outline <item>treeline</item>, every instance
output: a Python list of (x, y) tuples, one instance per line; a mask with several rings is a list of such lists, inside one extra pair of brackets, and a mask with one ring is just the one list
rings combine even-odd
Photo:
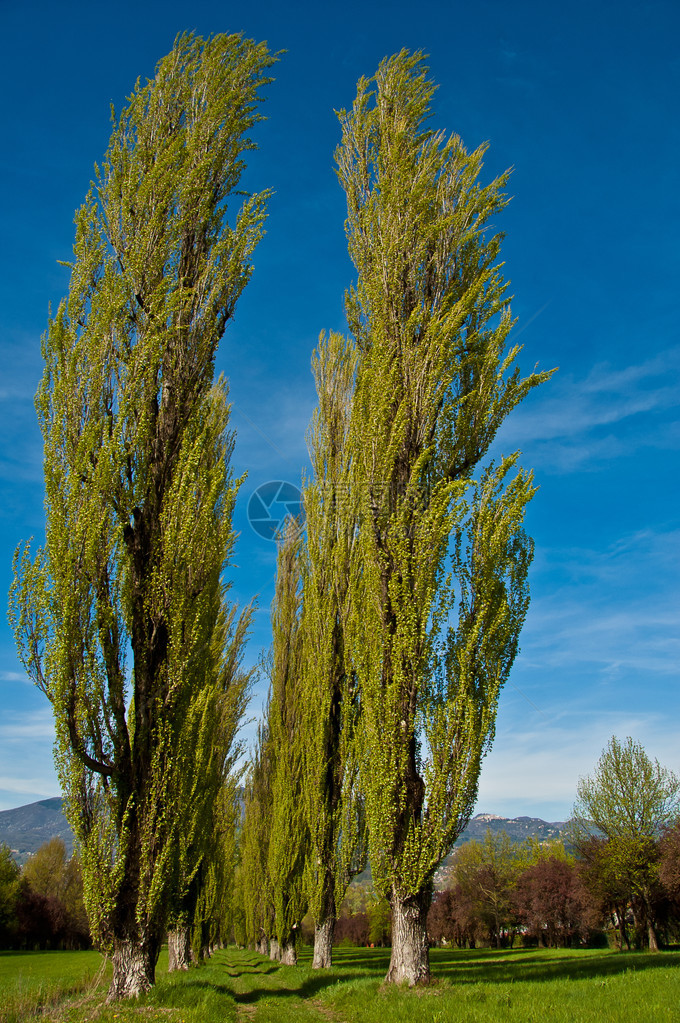
[(22, 869), (17, 865), (7, 844), (0, 845), (0, 948), (33, 950), (42, 949), (83, 949), (91, 946), (89, 925), (83, 901), (83, 887), (81, 866), (77, 856), (67, 857), (64, 842), (59, 838), (53, 838), (41, 846), (28, 860)]
[(336, 171), (347, 201), (346, 235), (356, 276), (346, 293), (347, 335), (322, 334), (312, 360), (318, 403), (308, 433), (311, 470), (303, 485), (305, 523), (290, 523), (280, 539), (268, 673), (271, 691), (246, 786), (244, 821), (237, 846), (234, 767), (252, 673), (240, 667), (254, 609), (230, 601), (228, 574), (236, 539), (231, 519), (240, 484), (229, 467), (234, 443), (226, 380), (213, 378), (217, 347), (253, 271), (251, 258), (264, 230), (268, 192), (248, 196), (239, 185), (276, 54), (243, 36), (182, 37), (115, 118), (109, 147), (78, 213), (69, 289), (43, 337), (44, 374), (35, 400), (44, 443), (45, 546), (17, 550), (10, 612), (23, 665), (54, 708), (58, 771), (82, 864), (83, 896), (94, 941), (113, 957), (110, 999), (134, 996), (153, 985), (158, 952), (166, 933), (175, 969), (224, 940), (229, 914), (246, 941), (292, 963), (306, 910), (315, 919), (314, 967), (330, 967), (335, 924), (348, 884), (369, 858), (375, 891), (391, 908), (392, 954), (387, 981), (414, 984), (430, 979), (426, 923), (436, 871), (473, 813), (482, 761), (492, 742), (499, 695), (512, 667), (529, 602), (528, 573), (534, 550), (523, 519), (536, 490), (516, 451), (492, 460), (488, 454), (505, 419), (550, 372), (521, 374), (496, 222), (507, 203), (508, 172), (482, 183), (485, 144), (469, 152), (459, 137), (432, 129), (434, 85), (420, 53), (401, 52), (383, 60), (372, 79), (360, 78), (352, 108), (340, 111)]
[[(556, 948), (609, 943), (619, 949), (644, 948), (655, 950), (680, 939), (680, 780), (630, 738), (622, 742), (613, 736), (591, 775), (580, 779), (572, 815), (566, 827), (566, 842), (513, 842), (504, 832), (494, 836), (489, 830), (483, 842), (469, 841), (454, 851), (443, 890), (436, 891), (427, 907), (426, 932), (428, 944), (508, 947), (518, 942)], [(272, 846), (266, 842), (267, 824), (275, 810), (271, 803), (271, 778), (276, 771), (263, 725), (246, 800), (242, 853), (249, 866), (237, 870), (235, 904), (242, 907), (233, 931), (235, 939), (279, 960), (286, 950), (288, 963), (295, 961), (295, 949), (301, 938), (318, 943), (318, 908), (311, 903), (306, 878), (314, 874), (313, 852), (303, 815), (289, 843), (288, 876), (268, 872)], [(393, 945), (395, 921), (390, 903), (373, 883), (348, 883), (347, 878), (364, 866), (367, 822), (358, 825), (354, 864), (334, 890), (345, 893), (332, 916), (332, 939), (335, 943)], [(290, 922), (287, 949), (278, 943), (276, 885), (284, 885)], [(260, 860), (250, 859), (254, 835), (260, 836)], [(316, 924), (316, 933), (310, 929), (310, 917)], [(356, 807), (363, 805), (359, 792)]]
[[(648, 844), (646, 857), (639, 857), (624, 871), (616, 850), (608, 840), (594, 837), (580, 846), (577, 854), (566, 850), (562, 843), (514, 845), (504, 836), (487, 836), (483, 843), (469, 842), (456, 852), (447, 887), (435, 896), (428, 918), (429, 941), (463, 947), (493, 946), (499, 948), (521, 943), (552, 947), (575, 947), (600, 944), (605, 940), (620, 950), (649, 947), (649, 922), (666, 947), (680, 940), (680, 827), (676, 825), (661, 838)], [(642, 875), (651, 879), (651, 897), (648, 903), (639, 896)]]

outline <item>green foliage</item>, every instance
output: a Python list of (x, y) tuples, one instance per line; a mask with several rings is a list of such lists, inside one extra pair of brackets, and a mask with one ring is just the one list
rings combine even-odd
[(307, 540), (302, 550), (302, 721), (298, 740), (302, 751), (304, 778), (302, 796), (310, 847), (306, 863), (305, 885), (311, 912), (316, 924), (336, 915), (352, 875), (363, 866), (362, 802), (358, 790), (357, 736), (359, 704), (356, 680), (345, 646), (350, 592), (350, 567), (356, 533), (356, 515), (350, 487), (348, 437), (356, 360), (355, 347), (340, 335), (322, 336), (312, 362), (318, 402), (307, 438), (313, 475), (303, 488)]
[(427, 126), (434, 88), (418, 54), (401, 53), (382, 62), (374, 80), (361, 79), (353, 109), (340, 114), (343, 136), (337, 152), (338, 174), (347, 197), (349, 251), (359, 276), (345, 303), (358, 357), (350, 432), (352, 493), (356, 495), (359, 524), (352, 557), (351, 650), (362, 702), (363, 779), (374, 883), (380, 892), (404, 899), (426, 891), (438, 864), (468, 821), (474, 804), (481, 761), (492, 740), (499, 691), (510, 671), (529, 598), (526, 579), (533, 548), (522, 528), (524, 509), (534, 493), (530, 473), (514, 470), (517, 454), (480, 466), (504, 418), (548, 373), (521, 376), (514, 364), (519, 348), (506, 348), (512, 322), (499, 258), (501, 235), (490, 233), (490, 221), (505, 207), (507, 174), (482, 187), (478, 182), (485, 146), (469, 154), (457, 136), (447, 138)]
[(185, 723), (203, 713), (194, 706), (217, 681), (212, 639), (222, 598), (219, 579), (233, 547), (231, 514), (238, 486), (227, 469), (231, 447), (225, 386), (212, 387), (215, 350), (252, 270), (251, 255), (262, 233), (266, 195), (243, 197), (238, 188), (262, 85), (273, 60), (265, 45), (223, 34), (206, 41), (184, 34), (157, 67), (155, 79), (137, 88), (114, 125), (109, 148), (77, 218), (69, 297), (61, 303), (43, 341), (45, 372), (36, 400), (45, 451), (46, 545), (31, 561), (27, 550), (17, 553), (11, 604), (18, 644), (27, 671), (53, 704), (56, 729), (56, 762), (66, 797), (66, 812), (81, 847), (86, 901), (93, 929), (101, 940), (154, 939), (161, 930), (173, 874), (180, 777), (194, 768)]
[(512, 842), (505, 832), (493, 835), (488, 829), (483, 842), (471, 841), (464, 844), (457, 850), (453, 871), (454, 876), (463, 894), (473, 905), (493, 941), (500, 947), (504, 934), (515, 929), (516, 921), (512, 895), (515, 884), (525, 866), (522, 847)]
[(52, 838), (41, 846), (27, 861), (22, 872), (23, 876), (29, 883), (32, 889), (40, 895), (61, 897), (65, 892), (68, 882), (66, 872), (67, 860), (65, 844), (61, 838)]
[(593, 826), (609, 839), (624, 837), (658, 838), (663, 830), (673, 825), (680, 816), (680, 780), (670, 771), (648, 757), (643, 747), (628, 737), (623, 744), (614, 735), (603, 752), (593, 775), (579, 780), (571, 824), (577, 836), (592, 833)]
[[(643, 747), (628, 737), (623, 744), (614, 735), (603, 752), (592, 776), (579, 779), (576, 799), (569, 824), (571, 840), (580, 851), (587, 865), (585, 876), (589, 886), (608, 906), (615, 907), (620, 923), (625, 916), (627, 906), (631, 905), (638, 927), (647, 924), (649, 945), (654, 949), (657, 944), (655, 929), (655, 896), (658, 885), (658, 840), (663, 832), (680, 820), (680, 780), (670, 771), (648, 757)], [(594, 830), (604, 836), (605, 842), (599, 842), (593, 836)]]
[(15, 904), (20, 871), (9, 847), (6, 843), (0, 843), (0, 947), (6, 947), (9, 941), (15, 925)]
[(272, 642), (270, 668), (271, 695), (268, 707), (268, 738), (272, 772), (272, 796), (267, 875), (274, 918), (273, 934), (282, 948), (296, 944), (296, 934), (306, 910), (303, 889), (303, 873), (308, 844), (302, 792), (303, 779), (302, 750), (300, 739), (303, 712), (301, 695), (302, 663), (302, 639), (300, 621), (301, 583), (300, 564), (301, 538), (298, 523), (289, 522), (279, 543), (275, 597), (272, 606)]
[(389, 904), (385, 898), (375, 897), (367, 902), (367, 913), (369, 920), (369, 940), (371, 944), (383, 947), (389, 945), (391, 940), (391, 913)]
[(272, 932), (273, 918), (268, 879), (268, 865), (271, 817), (273, 812), (272, 791), (273, 769), (268, 729), (269, 713), (269, 701), (266, 703), (263, 719), (258, 723), (257, 742), (251, 758), (245, 785), (245, 803), (243, 824), (240, 837), (240, 860), (237, 878), (244, 915), (244, 926), (247, 943), (251, 945), (269, 938)]

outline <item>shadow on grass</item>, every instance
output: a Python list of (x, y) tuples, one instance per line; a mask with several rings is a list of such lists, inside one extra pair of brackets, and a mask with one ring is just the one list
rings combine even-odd
[(261, 988), (241, 993), (234, 993), (233, 997), (238, 1004), (251, 1004), (263, 999), (290, 997), (298, 999), (305, 999), (316, 995), (327, 987), (334, 986), (339, 982), (343, 983), (363, 979), (373, 979), (364, 972), (358, 973), (343, 972), (336, 971), (326, 974), (320, 974), (305, 978), (300, 984), (292, 987)]
[[(231, 1000), (242, 1006), (253, 1005), (265, 999), (311, 999), (325, 989), (340, 984), (365, 981), (381, 984), (388, 969), (390, 949), (334, 949), (334, 966), (328, 971), (311, 971), (311, 953), (303, 949), (298, 967), (283, 967), (255, 954), (222, 952), (211, 961), (209, 975), (198, 971), (184, 975), (187, 984), (166, 988), (160, 1001), (166, 1005), (190, 1004), (201, 989), (210, 989), (217, 997)], [(537, 983), (568, 979), (572, 981), (607, 978), (633, 971), (646, 971), (680, 966), (680, 952), (667, 952), (656, 955), (642, 952), (620, 953), (606, 951), (516, 950), (469, 950), (431, 949), (432, 978), (435, 985), (439, 982), (450, 984), (478, 984)], [(241, 978), (249, 990), (235, 991), (233, 982)]]
[[(609, 977), (634, 971), (650, 971), (680, 966), (680, 952), (676, 951), (655, 954), (647, 952), (617, 952), (605, 950), (504, 950), (476, 949), (472, 950), (430, 949), (430, 959), (433, 981), (444, 980), (457, 984), (525, 982), (542, 982), (563, 979), (573, 980)], [(316, 990), (340, 980), (372, 979), (382, 982), (389, 965), (390, 949), (349, 949), (334, 949), (334, 969), (326, 982), (320, 981)]]
[(680, 965), (680, 954), (674, 952), (655, 954), (644, 952), (621, 953), (604, 951), (593, 952), (576, 950), (560, 954), (553, 950), (512, 950), (497, 952), (482, 950), (464, 957), (448, 950), (432, 950), (431, 959), (433, 979), (444, 978), (455, 983), (474, 983), (542, 982), (562, 979), (581, 980), (614, 976), (628, 972), (663, 969)]

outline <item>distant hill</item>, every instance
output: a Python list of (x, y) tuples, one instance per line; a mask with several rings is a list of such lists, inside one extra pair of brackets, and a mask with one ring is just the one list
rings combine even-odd
[(62, 811), (62, 798), (56, 797), (25, 805), (14, 809), (0, 811), (0, 841), (9, 845), (17, 862), (21, 864), (45, 842), (54, 837), (62, 837), (69, 855), (73, 849), (73, 835)]
[(542, 842), (555, 840), (560, 838), (561, 833), (565, 826), (565, 822), (547, 822), (541, 819), (523, 816), (509, 819), (491, 813), (480, 813), (473, 818), (455, 845), (460, 845), (471, 840), (483, 840), (488, 829), (493, 835), (505, 831), (513, 841), (522, 842), (530, 837), (535, 838)]

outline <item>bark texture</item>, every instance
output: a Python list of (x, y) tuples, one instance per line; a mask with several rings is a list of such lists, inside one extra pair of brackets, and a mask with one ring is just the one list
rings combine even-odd
[(335, 915), (329, 915), (326, 919), (316, 924), (315, 929), (314, 950), (312, 969), (323, 969), (332, 967), (332, 951), (335, 922)]
[(191, 963), (191, 945), (189, 928), (185, 927), (179, 927), (176, 929), (168, 932), (168, 971), (171, 972), (178, 970), (188, 970)]
[(256, 943), (256, 950), (259, 954), (267, 957), (269, 953), (268, 940), (266, 936), (262, 936)]
[(112, 960), (113, 974), (107, 997), (107, 1003), (125, 998), (136, 997), (150, 990), (155, 981), (156, 956), (153, 952), (149, 943), (131, 940), (114, 939), (114, 948)]
[(277, 939), (273, 938), (270, 940), (269, 951), (269, 958), (274, 961), (280, 961), (281, 957), (281, 951), (279, 943)]
[(297, 953), (295, 943), (287, 943), (282, 945), (280, 951), (280, 960), (283, 965), (297, 965)]
[(430, 902), (430, 893), (429, 888), (426, 892), (404, 898), (393, 891), (390, 900), (392, 915), (392, 950), (390, 964), (386, 978), (386, 982), (401, 984), (406, 983), (410, 986), (428, 983), (430, 979), (429, 951), (426, 924), (427, 912)]

